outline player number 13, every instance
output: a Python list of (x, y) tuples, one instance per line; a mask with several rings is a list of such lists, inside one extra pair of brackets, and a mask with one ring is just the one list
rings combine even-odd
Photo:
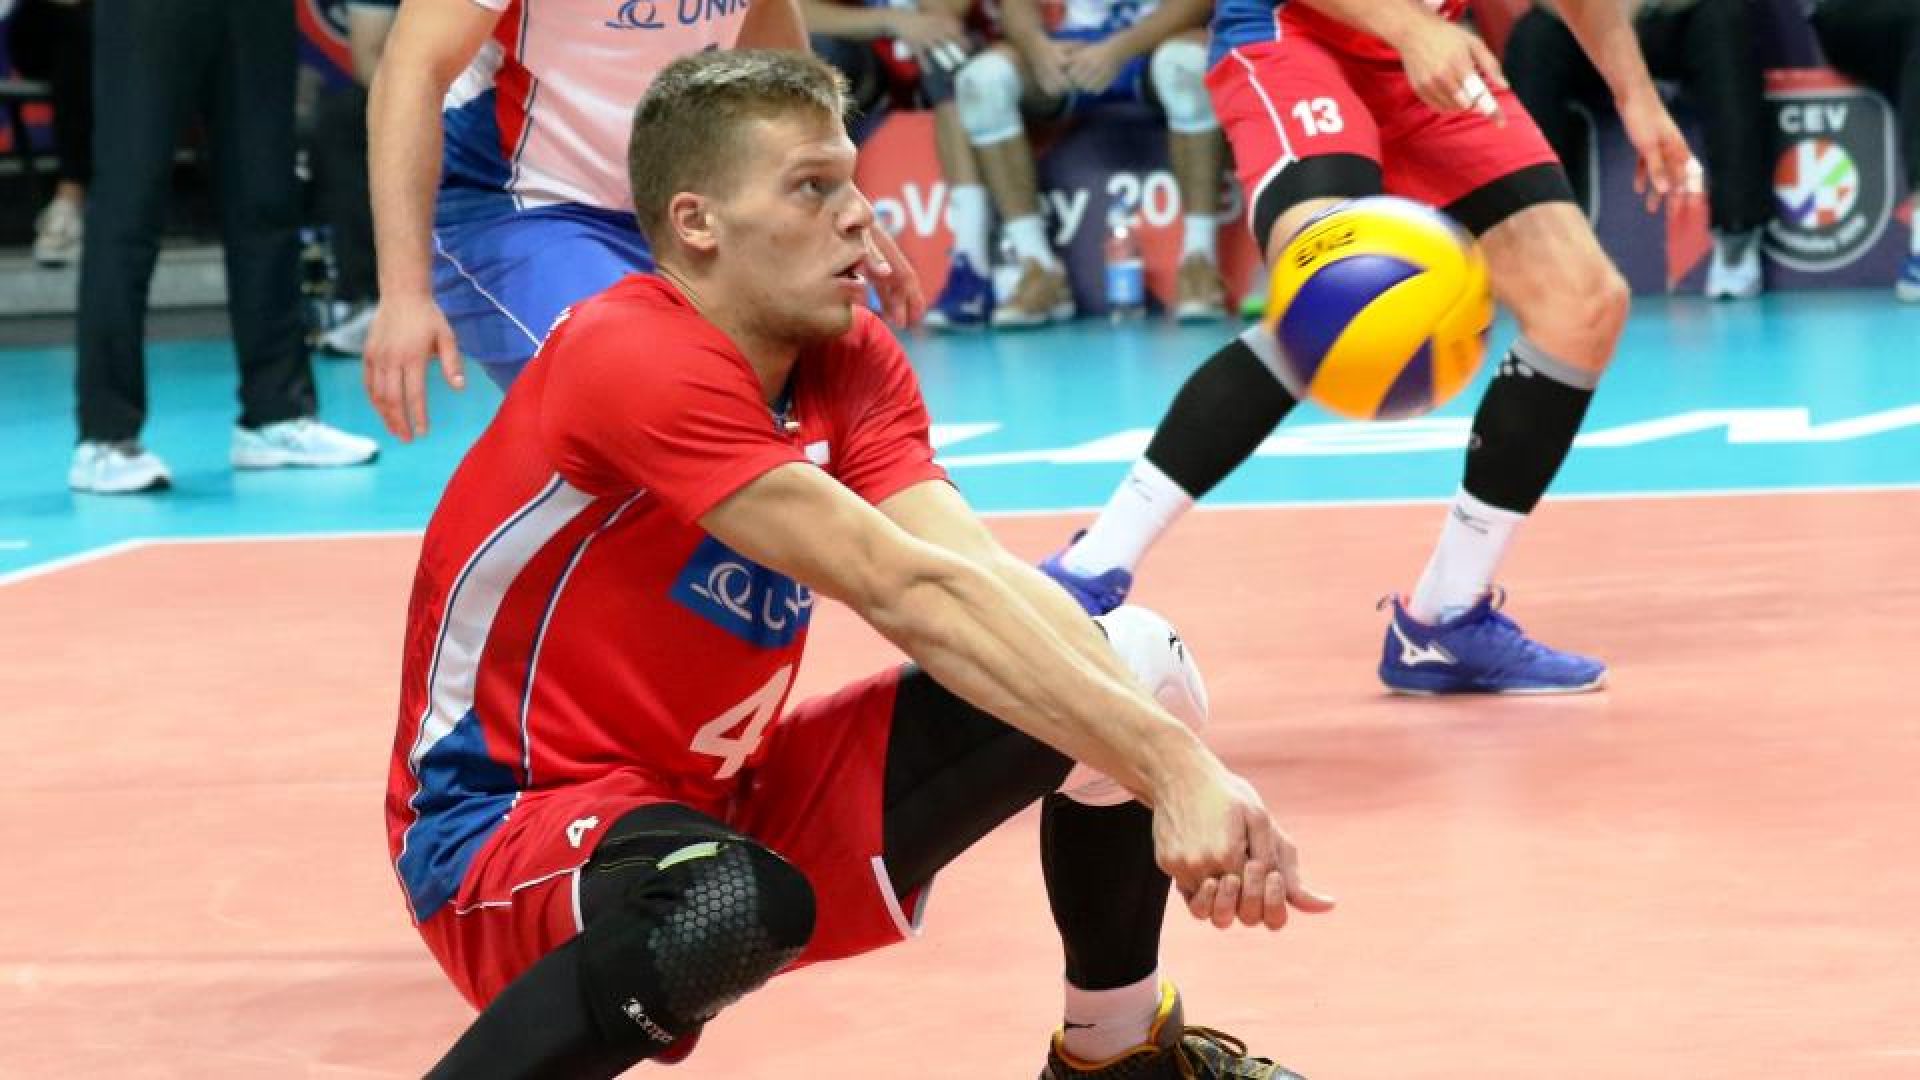
[(794, 665), (789, 664), (776, 671), (764, 685), (743, 700), (700, 728), (693, 737), (691, 750), (720, 758), (715, 779), (726, 779), (736, 774), (758, 747), (786, 694), (795, 673)]
[(1291, 110), (1304, 134), (1308, 136), (1337, 133), (1343, 130), (1344, 124), (1337, 101), (1330, 97), (1319, 97), (1312, 99), (1303, 99), (1295, 102)]

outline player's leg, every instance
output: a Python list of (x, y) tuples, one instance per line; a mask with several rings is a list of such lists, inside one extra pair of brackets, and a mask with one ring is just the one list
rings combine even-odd
[(1772, 215), (1770, 113), (1765, 102), (1763, 74), (1754, 36), (1752, 9), (1747, 0), (1702, 0), (1681, 12), (1651, 12), (1636, 19), (1637, 34), (1650, 69), (1657, 77), (1678, 77), (1700, 114), (1714, 249), (1704, 290), (1714, 298), (1749, 298), (1763, 290), (1761, 250), (1764, 227)]
[(630, 214), (563, 204), (439, 226), (435, 230), (435, 295), (456, 334), (462, 353), (477, 360), (495, 383), (504, 390), (530, 360), (561, 311), (607, 288), (629, 273), (651, 271), (652, 257)]
[(1175, 317), (1182, 320), (1223, 317), (1225, 297), (1219, 273), (1216, 243), (1223, 160), (1225, 146), (1206, 86), (1206, 31), (1197, 28), (1161, 43), (1150, 56), (1149, 72), (1153, 97), (1167, 117), (1169, 158), (1184, 209), (1182, 255), (1178, 268)]
[[(1811, 19), (1823, 52), (1834, 67), (1878, 91), (1892, 103), (1915, 208), (1920, 208), (1920, 7), (1903, 0), (1826, 0), (1814, 8)], [(1920, 301), (1920, 213), (1910, 225), (1910, 250), (1896, 284), (1896, 294), (1901, 300)]]
[(1626, 284), (1599, 244), (1550, 149), (1510, 91), (1500, 90), (1504, 127), (1464, 112), (1434, 119), (1404, 86), (1387, 92), (1406, 97), (1393, 107), (1401, 126), (1386, 129), (1387, 188), (1441, 207), (1481, 239), (1495, 295), (1514, 314), (1521, 335), (1499, 364), (1475, 414), (1463, 480), (1424, 572), (1404, 608), (1395, 600), (1379, 673), (1390, 688), (1405, 692), (1559, 693), (1595, 689), (1605, 680), (1603, 663), (1535, 643), (1499, 611), (1492, 582), (1519, 526), (1538, 504), (1571, 448), (1625, 320), (1630, 300)]
[[(1179, 390), (1148, 446), (1087, 531), (1042, 566), (1090, 611), (1108, 611), (1123, 601), (1139, 562), (1163, 533), (1252, 454), (1298, 403), (1276, 376), (1263, 335), (1251, 329), (1230, 340), (1196, 369)], [(1247, 223), (1270, 261), (1305, 220), (1344, 199), (1381, 192), (1378, 133), (1371, 115), (1349, 87), (1345, 73), (1327, 51), (1298, 34), (1283, 41), (1231, 50), (1207, 76), (1213, 107), (1225, 128), (1249, 207)]]
[[(890, 943), (913, 932), (913, 916), (937, 872), (1010, 817), (1043, 796), (1042, 863), (1066, 962), (1066, 1030), (1077, 1045), (1138, 1050), (1125, 1075), (1142, 1078), (1288, 1075), (1283, 1073), (1205, 1071), (1209, 1061), (1255, 1063), (1204, 1041), (1187, 1048), (1176, 997), (1158, 984), (1158, 945), (1169, 881), (1154, 861), (1150, 814), (1099, 773), (1074, 768), (1065, 756), (954, 696), (912, 667), (862, 680), (829, 697), (807, 701), (773, 730), (736, 824), (805, 868), (818, 896), (819, 922), (802, 964), (845, 957)], [(1204, 720), (1204, 693), (1184, 644), (1157, 615), (1126, 607), (1100, 620), (1118, 653), (1143, 684), (1169, 687), (1160, 699), (1195, 726)], [(1057, 1052), (1048, 1076), (1080, 1076)], [(1194, 1072), (1176, 1071), (1183, 1055)]]
[(1014, 293), (994, 309), (992, 325), (1010, 327), (1040, 325), (1073, 315), (1073, 303), (1064, 268), (1054, 252), (1040, 207), (1035, 162), (1023, 119), (1023, 108), (1058, 106), (1058, 99), (1042, 102), (1023, 58), (1010, 46), (1003, 44), (988, 48), (968, 61), (956, 75), (956, 111), (977, 157), (980, 171), (1002, 223), (1003, 234), (1022, 268)]
[(799, 956), (813, 930), (813, 893), (802, 873), (757, 842), (683, 805), (656, 803), (627, 811), (605, 829), (578, 878), (580, 933), (549, 951), (496, 994), (428, 1076), (453, 1078), (614, 1077), (645, 1059), (683, 1057), (704, 1023)]
[(956, 100), (955, 75), (932, 62), (922, 71), (921, 88), (934, 113), (936, 153), (948, 191), (947, 218), (953, 244), (946, 284), (927, 312), (927, 325), (940, 329), (984, 327), (992, 314), (994, 299), (990, 280), (992, 203)]

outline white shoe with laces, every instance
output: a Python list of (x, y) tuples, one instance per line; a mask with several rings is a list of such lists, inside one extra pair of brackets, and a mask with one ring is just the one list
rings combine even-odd
[(38, 264), (48, 267), (63, 267), (72, 265), (78, 261), (82, 250), (84, 231), (84, 217), (82, 207), (69, 199), (55, 198), (47, 204), (36, 220), (36, 233), (33, 245), (33, 255)]
[(1763, 287), (1763, 277), (1760, 248), (1761, 233), (1758, 228), (1739, 233), (1714, 232), (1713, 251), (1704, 292), (1711, 299), (1746, 299), (1759, 295)]
[(167, 489), (171, 484), (170, 471), (163, 461), (133, 440), (108, 442), (89, 440), (77, 444), (68, 476), (69, 487), (76, 492), (95, 494), (128, 494)]
[(303, 417), (253, 428), (235, 427), (229, 459), (234, 467), (252, 469), (288, 467), (337, 467), (357, 465), (373, 461), (378, 456), (378, 444), (372, 439), (347, 433), (309, 417)]

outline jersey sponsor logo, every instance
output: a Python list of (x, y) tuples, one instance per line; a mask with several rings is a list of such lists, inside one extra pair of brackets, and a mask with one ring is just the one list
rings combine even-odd
[(621, 0), (613, 16), (602, 22), (606, 28), (618, 30), (661, 30), (673, 25), (689, 27), (725, 19), (745, 11), (750, 0)]
[(745, 558), (710, 536), (702, 542), (676, 580), (670, 595), (679, 604), (729, 633), (759, 648), (782, 648), (794, 641), (809, 622), (815, 597), (809, 589), (787, 577)]
[(1777, 213), (1767, 228), (1768, 254), (1791, 268), (1806, 271), (1834, 270), (1854, 262), (1878, 241), (1892, 216), (1895, 198), (1891, 177), (1897, 174), (1887, 110), (1863, 91), (1848, 89), (1828, 91), (1794, 91), (1773, 97), (1777, 154), (1772, 179)]

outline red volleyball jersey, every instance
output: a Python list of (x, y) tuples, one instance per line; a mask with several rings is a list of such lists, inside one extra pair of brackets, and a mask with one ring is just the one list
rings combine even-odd
[(425, 534), (408, 615), (399, 717), (386, 802), (390, 846), (416, 921), (425, 919), (453, 896), (472, 859), (524, 793), (626, 773), (668, 798), (719, 814), (784, 705), (800, 658), (814, 598), (805, 587), (730, 550), (699, 527), (698, 518), (767, 470), (810, 461), (870, 503), (945, 473), (933, 462), (926, 411), (904, 352), (879, 320), (862, 309), (849, 333), (801, 354), (785, 398), (796, 432), (774, 415), (746, 358), (667, 281), (636, 274), (564, 315), (451, 479)]

